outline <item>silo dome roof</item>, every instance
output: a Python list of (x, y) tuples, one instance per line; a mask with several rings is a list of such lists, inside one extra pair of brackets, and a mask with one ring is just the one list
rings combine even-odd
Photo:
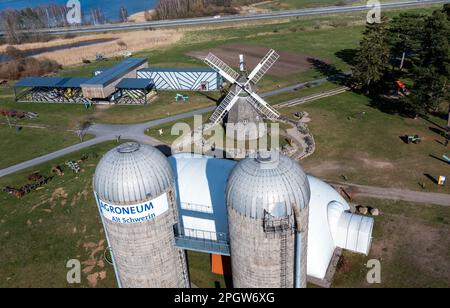
[(310, 198), (310, 191), (309, 182), (305, 173), (297, 162), (277, 152), (258, 153), (255, 157), (246, 158), (238, 163), (233, 170), (228, 180), (226, 192), (227, 198), (227, 206), (231, 207), (243, 215), (257, 219), (262, 219), (264, 216), (264, 210), (276, 217), (284, 217), (292, 214), (292, 205), (302, 208), (308, 207)]
[(118, 204), (127, 204), (145, 201), (155, 198), (164, 192), (174, 181), (173, 173), (168, 159), (157, 149), (149, 145), (134, 143), (125, 143), (107, 152), (100, 161), (96, 169), (94, 177), (94, 190), (102, 201)]

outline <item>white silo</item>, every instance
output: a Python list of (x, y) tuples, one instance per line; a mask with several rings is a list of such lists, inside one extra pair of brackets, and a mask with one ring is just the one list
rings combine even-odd
[(119, 287), (172, 287), (176, 288), (189, 287), (189, 282), (185, 254), (183, 250), (175, 248), (174, 227), (178, 220), (173, 173), (167, 158), (158, 150), (152, 146), (133, 143), (127, 143), (113, 149), (106, 153), (97, 166), (93, 183), (95, 193), (113, 260)]
[(307, 238), (310, 191), (309, 183), (303, 170), (297, 162), (276, 152), (259, 153), (255, 158), (247, 158), (239, 162), (234, 168), (228, 180), (226, 192), (227, 200), (232, 266), (233, 284), (236, 288), (271, 287), (279, 288), (286, 287), (306, 287), (306, 272)]

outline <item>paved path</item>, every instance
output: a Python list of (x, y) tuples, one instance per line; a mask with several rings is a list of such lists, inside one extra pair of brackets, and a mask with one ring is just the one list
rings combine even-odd
[(164, 118), (137, 124), (121, 125), (99, 124), (95, 124), (90, 127), (86, 133), (97, 136), (90, 140), (70, 146), (66, 148), (17, 164), (4, 169), (0, 170), (0, 177), (8, 175), (43, 163), (92, 146), (107, 141), (116, 140), (119, 135), (122, 140), (132, 140), (153, 145), (160, 145), (161, 142), (149, 136), (145, 135), (145, 130), (153, 127), (191, 117), (197, 114), (201, 114), (210, 112), (214, 110), (215, 106), (200, 109), (181, 114), (171, 116)]
[(354, 195), (358, 195), (372, 198), (392, 200), (400, 200), (410, 202), (434, 204), (439, 205), (446, 206), (450, 206), (450, 194), (440, 193), (433, 193), (409, 190), (404, 189), (392, 188), (386, 188), (353, 184), (349, 183), (338, 183), (328, 182), (336, 188), (344, 188), (348, 192)]

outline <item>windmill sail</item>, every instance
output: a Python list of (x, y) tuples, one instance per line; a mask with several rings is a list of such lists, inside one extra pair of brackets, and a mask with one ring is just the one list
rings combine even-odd
[[(279, 56), (274, 50), (270, 50), (262, 60), (255, 68), (249, 76), (247, 81), (245, 84), (241, 84), (238, 80), (241, 76), (223, 61), (210, 52), (204, 60), (204, 62), (216, 71), (232, 84), (235, 85), (236, 93), (230, 92), (228, 94), (214, 112), (210, 118), (211, 122), (215, 124), (219, 123), (231, 109), (239, 99), (239, 94), (244, 91), (248, 94), (247, 101), (250, 104), (260, 113), (267, 118), (271, 120), (275, 120), (280, 117), (279, 113), (259, 96), (248, 86), (250, 82), (257, 83), (267, 72), (274, 64), (278, 60)], [(240, 62), (241, 70), (244, 70), (245, 66), (243, 59), (241, 55)]]
[(274, 50), (270, 50), (263, 59), (255, 68), (249, 76), (248, 79), (254, 83), (256, 84), (267, 72), (274, 64), (279, 58), (280, 57)]
[(215, 110), (210, 119), (213, 124), (217, 124), (218, 123), (224, 118), (226, 114), (233, 106), (237, 101), (239, 98), (238, 94), (239, 95), (242, 90), (241, 90), (236, 94), (230, 91), (227, 96), (223, 99), (221, 103)]
[(275, 120), (279, 118), (280, 116), (279, 112), (277, 111), (266, 102), (259, 96), (255, 93), (252, 92), (250, 97), (247, 98), (247, 101), (256, 109), (265, 116), (271, 120)]
[(217, 57), (213, 54), (209, 53), (207, 57), (203, 61), (212, 68), (217, 71), (226, 79), (230, 82), (233, 83), (237, 83), (237, 79), (239, 78), (239, 74), (224, 62)]

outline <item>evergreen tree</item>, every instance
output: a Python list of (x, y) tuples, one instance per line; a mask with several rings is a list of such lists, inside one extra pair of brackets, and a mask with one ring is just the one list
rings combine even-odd
[(401, 56), (400, 70), (403, 70), (404, 62), (407, 56), (420, 48), (423, 27), (425, 19), (424, 15), (408, 13), (401, 13), (398, 17), (394, 17), (392, 21), (389, 23), (388, 34), (388, 39), (391, 46), (391, 51), (394, 56)]
[(450, 74), (450, 51), (449, 47), (450, 27), (450, 23), (446, 14), (441, 11), (435, 11), (426, 21), (423, 31), (424, 33), (421, 45), (421, 50), (419, 54), (419, 58), (413, 70), (414, 88), (411, 98), (413, 105), (417, 106), (419, 111), (436, 111), (440, 104), (445, 100), (449, 98)]
[(382, 78), (388, 67), (390, 56), (390, 49), (386, 37), (386, 22), (384, 21), (381, 23), (367, 24), (363, 39), (360, 43), (360, 47), (355, 58), (355, 65), (353, 69), (353, 73), (355, 81), (364, 87), (368, 93), (373, 84), (379, 82)]

